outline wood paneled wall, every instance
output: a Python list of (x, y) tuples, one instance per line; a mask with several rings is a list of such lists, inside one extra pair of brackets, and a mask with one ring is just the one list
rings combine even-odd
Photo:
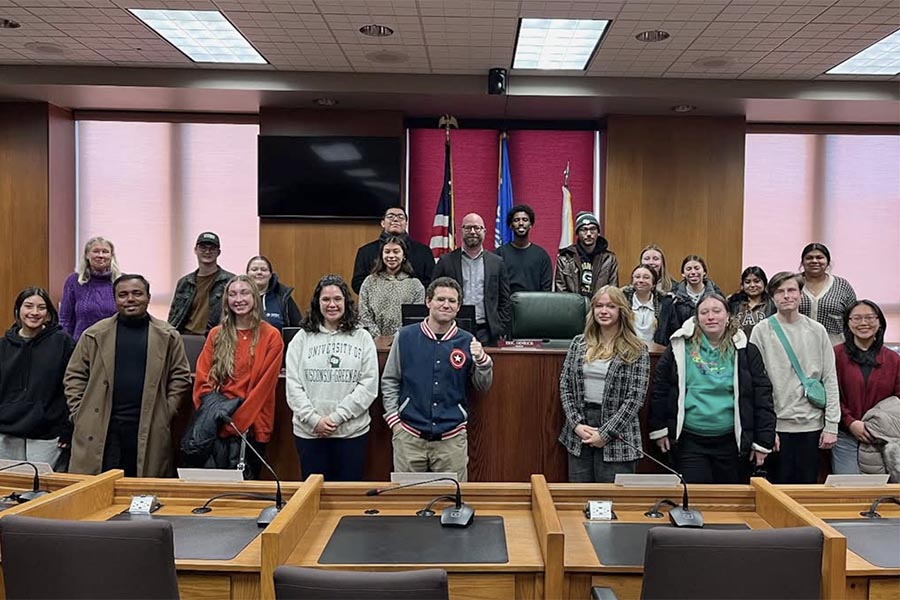
[(15, 296), (24, 287), (38, 285), (49, 289), (55, 302), (59, 302), (64, 278), (74, 263), (75, 222), (74, 217), (75, 169), (74, 123), (69, 112), (44, 103), (0, 103), (0, 257), (0, 325), (5, 329), (12, 321)]
[[(308, 309), (308, 303), (316, 283), (322, 275), (330, 273), (342, 274), (349, 281), (358, 247), (378, 237), (381, 231), (378, 221), (359, 221), (264, 219), (260, 225), (260, 252), (272, 261), (281, 281), (295, 288), (294, 298), (305, 314)], [(321, 135), (363, 135), (404, 137), (403, 113), (383, 111), (332, 111), (293, 109), (264, 109), (260, 110), (260, 135), (316, 136)]]
[(619, 256), (621, 284), (628, 282), (631, 268), (638, 262), (640, 249), (649, 243), (656, 243), (665, 250), (670, 275), (680, 280), (680, 262), (688, 254), (700, 254), (707, 260), (710, 276), (727, 294), (737, 289), (742, 265), (743, 194), (744, 174), (745, 124), (743, 117), (671, 117), (614, 115), (607, 119), (607, 162), (605, 184), (605, 214), (606, 232), (611, 247)]

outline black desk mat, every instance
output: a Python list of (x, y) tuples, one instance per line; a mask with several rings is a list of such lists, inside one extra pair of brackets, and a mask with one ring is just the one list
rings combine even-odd
[[(584, 522), (585, 527), (598, 559), (603, 566), (615, 566), (638, 567), (643, 566), (647, 532), (654, 527), (670, 527), (670, 523), (644, 523)], [(731, 530), (750, 529), (746, 524), (706, 524), (702, 529)]]
[(884, 519), (832, 520), (825, 521), (847, 538), (848, 549), (870, 563), (883, 568), (900, 568), (900, 519), (893, 518)]
[(214, 560), (230, 560), (236, 556), (265, 529), (258, 526), (255, 517), (223, 517), (186, 515), (182, 516), (152, 515), (133, 515), (125, 513), (112, 517), (110, 521), (131, 521), (151, 519), (164, 520), (172, 523), (175, 554), (175, 559)]
[(319, 564), (406, 564), (508, 563), (508, 556), (503, 517), (498, 516), (476, 516), (468, 528), (450, 528), (441, 526), (439, 517), (397, 516), (344, 516), (340, 520), (319, 559)]

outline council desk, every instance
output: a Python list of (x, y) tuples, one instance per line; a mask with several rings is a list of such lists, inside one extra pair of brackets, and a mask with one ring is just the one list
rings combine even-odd
[[(304, 482), (286, 482), (283, 490), (288, 501), (273, 522), (230, 558), (180, 558), (176, 532), (176, 566), (182, 598), (274, 598), (273, 571), (282, 564), (326, 569), (390, 570), (438, 567), (448, 571), (451, 599), (497, 598), (589, 598), (591, 586), (613, 587), (620, 599), (639, 597), (643, 568), (640, 556), (631, 564), (604, 564), (587, 534), (582, 507), (588, 499), (611, 499), (621, 525), (666, 525), (666, 520), (649, 520), (643, 513), (660, 498), (680, 498), (681, 488), (633, 489), (607, 484), (548, 484), (543, 475), (533, 475), (528, 483), (463, 483), (463, 500), (476, 509), (476, 517), (489, 528), (448, 531), (433, 524), (427, 539), (412, 539), (409, 546), (423, 549), (421, 556), (397, 545), (406, 531), (423, 531), (423, 521), (414, 514), (434, 497), (452, 492), (451, 488), (422, 486), (369, 497), (370, 483), (325, 483), (320, 475), (312, 475)], [(847, 519), (867, 507), (873, 497), (900, 493), (900, 485), (862, 490), (835, 490), (812, 486), (777, 487), (757, 478), (749, 485), (691, 486), (691, 504), (702, 511), (710, 527), (774, 528), (813, 526), (823, 531), (822, 598), (896, 598), (900, 583), (900, 570), (878, 567), (847, 551), (847, 539), (827, 522), (833, 519)], [(191, 516), (191, 510), (217, 494), (251, 492), (272, 495), (276, 487), (270, 482), (198, 484), (173, 480), (124, 478), (119, 470), (92, 477), (48, 476), (66, 486), (36, 500), (11, 509), (7, 512), (45, 518), (104, 521), (125, 511), (133, 495), (156, 494), (164, 506), (154, 515), (171, 520)], [(254, 519), (267, 501), (225, 498), (212, 504), (214, 511), (197, 519)], [(341, 531), (351, 521), (366, 523), (364, 536), (379, 530), (395, 541), (356, 539), (357, 547), (339, 546)], [(481, 563), (459, 553), (434, 556), (442, 541), (474, 549), (487, 559)], [(0, 479), (0, 487), (22, 489), (22, 475)], [(883, 506), (879, 510), (891, 518), (900, 517), (897, 507)], [(398, 548), (408, 553), (401, 561), (391, 557)], [(494, 545), (486, 556), (478, 544)], [(489, 530), (489, 539), (476, 532)]]
[(848, 550), (846, 556), (846, 588), (842, 597), (853, 600), (877, 600), (900, 599), (900, 510), (900, 506), (888, 503), (881, 504), (876, 510), (883, 518), (867, 519), (859, 514), (868, 510), (873, 501), (881, 497), (900, 497), (900, 484), (890, 484), (885, 486), (865, 488), (830, 487), (822, 485), (806, 485), (778, 486), (783, 492), (823, 521), (837, 528), (841, 527), (840, 523), (850, 523), (861, 530), (852, 534), (867, 536), (874, 542), (876, 538), (867, 531), (871, 527), (891, 527), (882, 538), (882, 543), (864, 547), (865, 555), (861, 549), (854, 551), (856, 540), (848, 538)]
[[(190, 483), (172, 479), (125, 478), (119, 469), (86, 479), (81, 483), (8, 512), (35, 517), (74, 520), (107, 521), (128, 510), (132, 496), (152, 494), (158, 497), (162, 505), (153, 518), (189, 517), (193, 508), (198, 507), (214, 496), (226, 493), (251, 493), (273, 495), (276, 487), (272, 482)], [(236, 555), (228, 559), (180, 558), (175, 559), (180, 594), (183, 599), (255, 599), (261, 596), (260, 574), (264, 549), (261, 529), (248, 544), (240, 547)], [(230, 496), (212, 504), (212, 512), (194, 518), (209, 521), (222, 517), (252, 521), (253, 526), (261, 509), (273, 503)], [(288, 509), (302, 483), (284, 483), (284, 493), (287, 503), (276, 521), (294, 513)], [(269, 543), (277, 542), (277, 537), (269, 535)], [(209, 551), (220, 553), (220, 548), (210, 547)], [(178, 533), (176, 529), (176, 556), (178, 552)]]

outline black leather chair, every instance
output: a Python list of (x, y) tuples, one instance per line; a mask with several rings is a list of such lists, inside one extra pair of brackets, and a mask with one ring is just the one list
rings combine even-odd
[(509, 339), (527, 339), (542, 340), (545, 346), (556, 346), (567, 347), (573, 337), (583, 332), (590, 300), (578, 294), (555, 292), (517, 292), (512, 295), (512, 320)]
[(275, 569), (274, 576), (275, 595), (277, 600), (354, 600), (362, 598), (369, 600), (449, 600), (447, 572), (441, 569), (426, 569), (410, 571), (386, 572), (346, 571), (326, 570), (298, 567), (280, 566)]
[(197, 361), (206, 341), (206, 336), (191, 334), (182, 334), (182, 338), (189, 363), (191, 372), (195, 373)]
[(0, 520), (0, 548), (6, 599), (177, 599), (179, 595), (175, 565), (172, 527), (169, 522), (158, 520), (110, 522), (69, 521), (18, 516), (10, 516)]
[(712, 530), (659, 527), (650, 530), (647, 536), (641, 597), (645, 600), (680, 599), (703, 600), (781, 598), (796, 600), (819, 599), (822, 567), (823, 535), (819, 529), (811, 527), (757, 530)]

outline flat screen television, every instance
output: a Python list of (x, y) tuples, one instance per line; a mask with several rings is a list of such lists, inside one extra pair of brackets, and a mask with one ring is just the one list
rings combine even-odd
[(259, 217), (310, 218), (381, 218), (387, 208), (401, 204), (402, 139), (398, 137), (320, 137), (258, 136), (258, 213)]

